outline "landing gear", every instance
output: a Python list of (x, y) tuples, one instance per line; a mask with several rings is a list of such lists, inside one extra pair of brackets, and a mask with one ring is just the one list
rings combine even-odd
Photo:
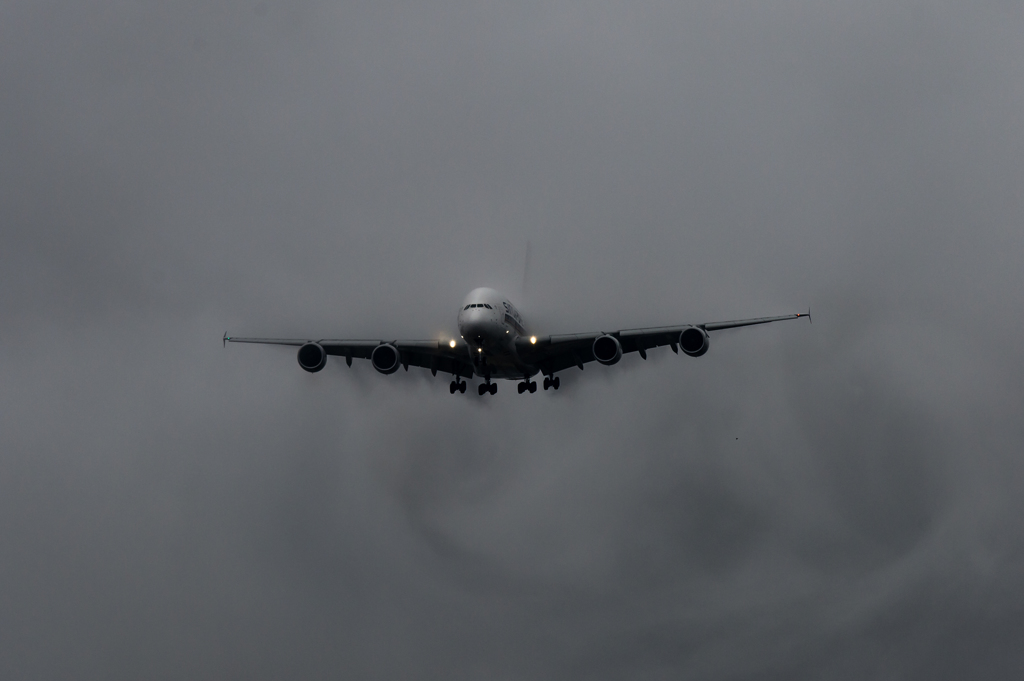
[(557, 390), (560, 385), (560, 381), (559, 377), (545, 377), (543, 382), (543, 386), (544, 390), (548, 390), (550, 388)]
[(536, 382), (524, 381), (519, 383), (517, 387), (519, 394), (521, 394), (527, 391), (531, 393), (536, 392), (537, 388)]
[(462, 380), (459, 384), (459, 392), (463, 394), (466, 392), (467, 386), (466, 382)]
[(488, 392), (492, 395), (495, 395), (497, 391), (497, 384), (493, 383), (481, 383), (478, 387), (478, 394), (481, 396)]
[(491, 384), (489, 387), (489, 391), (491, 395), (495, 395), (497, 391), (497, 384)]
[(466, 389), (466, 381), (457, 381), (453, 380), (450, 384), (450, 393), (453, 394), (457, 391), (461, 393), (465, 393)]

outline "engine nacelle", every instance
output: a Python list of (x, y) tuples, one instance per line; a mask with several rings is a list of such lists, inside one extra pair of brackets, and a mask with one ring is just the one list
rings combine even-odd
[(592, 351), (595, 358), (598, 362), (604, 365), (612, 365), (618, 362), (622, 356), (622, 349), (618, 339), (610, 335), (602, 335), (595, 339), (592, 346)]
[(327, 359), (327, 354), (322, 346), (317, 343), (310, 342), (303, 345), (299, 348), (297, 356), (300, 367), (305, 370), (312, 373), (318, 372), (325, 367)]
[(401, 363), (400, 353), (397, 348), (390, 344), (381, 344), (374, 348), (371, 355), (371, 362), (374, 369), (381, 373), (386, 375), (391, 374), (397, 371)]
[(706, 332), (702, 329), (698, 327), (689, 327), (682, 331), (679, 338), (679, 346), (686, 355), (693, 357), (699, 357), (706, 353), (709, 347), (709, 338)]

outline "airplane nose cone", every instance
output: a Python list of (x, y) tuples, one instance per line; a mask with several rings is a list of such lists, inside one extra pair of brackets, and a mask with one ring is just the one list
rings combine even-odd
[(473, 344), (479, 346), (484, 345), (487, 341), (492, 332), (493, 321), (487, 315), (475, 310), (470, 310), (464, 316), (460, 328), (461, 335), (468, 341)]
[(462, 327), (462, 334), (466, 339), (479, 342), (486, 336), (486, 324), (479, 321), (471, 321), (473, 322), (464, 323)]

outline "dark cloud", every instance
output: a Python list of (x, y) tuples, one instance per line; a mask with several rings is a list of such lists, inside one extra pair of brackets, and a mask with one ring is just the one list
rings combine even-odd
[[(703, 4), (206, 2), (169, 6), (94, 0), (0, 6), (0, 590), (1, 678), (1016, 678), (1024, 671), (1024, 541), (1021, 317), (1024, 193), (1022, 12), (1014, 3)], [(559, 393), (452, 398), (426, 371), (382, 377), (363, 364), (306, 375), (286, 349), (217, 346), (222, 334), (428, 338), (453, 331), (457, 301), (479, 284), (507, 291), (540, 333), (710, 320), (815, 309), (815, 322), (718, 333), (700, 361), (663, 353), (565, 374)], [(529, 287), (521, 291), (526, 242), (532, 247)]]

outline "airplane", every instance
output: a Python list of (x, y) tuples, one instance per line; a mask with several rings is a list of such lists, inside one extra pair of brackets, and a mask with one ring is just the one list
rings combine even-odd
[(440, 340), (367, 340), (240, 338), (224, 334), (222, 342), (296, 346), (299, 367), (314, 374), (325, 368), (328, 356), (343, 357), (350, 368), (353, 358), (369, 359), (375, 371), (387, 375), (412, 366), (428, 368), (435, 377), (438, 371), (453, 375), (449, 393), (465, 393), (467, 386), (465, 379), (480, 375), (485, 381), (478, 386), (478, 395), (497, 394), (495, 379), (518, 380), (518, 394), (537, 392), (537, 383), (531, 378), (542, 373), (544, 390), (560, 388), (560, 379), (555, 373), (575, 366), (582, 370), (585, 364), (594, 361), (604, 365), (615, 365), (626, 353), (637, 352), (646, 361), (648, 349), (669, 345), (677, 355), (680, 350), (690, 357), (700, 357), (709, 350), (709, 332), (805, 317), (810, 321), (811, 312), (722, 322), (542, 336), (529, 335), (523, 318), (511, 302), (494, 289), (477, 287), (466, 296), (458, 313), (459, 338)]

